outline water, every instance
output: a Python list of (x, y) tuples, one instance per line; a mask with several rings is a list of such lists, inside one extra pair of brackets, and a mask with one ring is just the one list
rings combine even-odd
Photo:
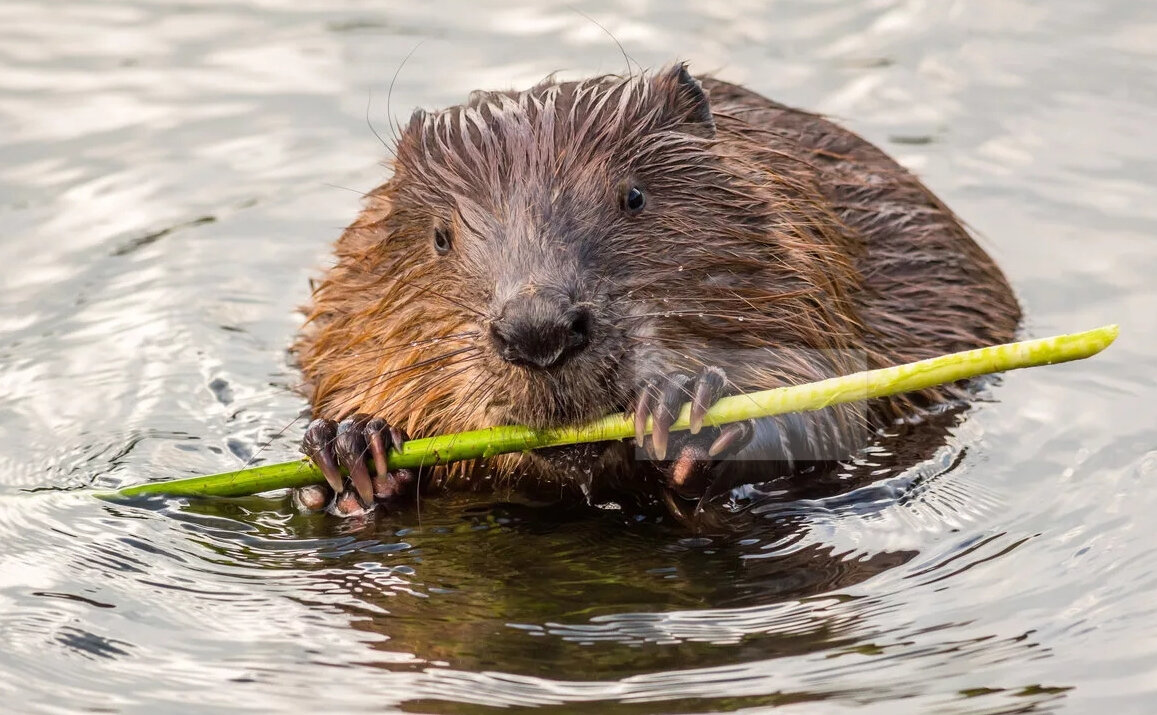
[(1157, 7), (1132, 1), (782, 2), (583, 4), (645, 66), (681, 58), (780, 100), (833, 114), (915, 168), (981, 235), (1024, 299), (1031, 335), (1122, 323), (1120, 342), (1091, 362), (1012, 374), (949, 432), (940, 450), (908, 471), (886, 467), (901, 438), (862, 459), (859, 491), (768, 507), (739, 538), (695, 538), (663, 523), (631, 523), (615, 512), (557, 513), (521, 508), (478, 496), (429, 500), (420, 510), (366, 524), (295, 515), (283, 498), (109, 505), (83, 489), (229, 470), (269, 440), (268, 456), (292, 455), (302, 423), (278, 434), (304, 408), (284, 351), (300, 320), (295, 311), (363, 192), (384, 178), (383, 151), (365, 115), (386, 135), (389, 81), (408, 54), (388, 102), (393, 114), (460, 101), (471, 88), (524, 86), (557, 69), (571, 75), (621, 70), (624, 59), (603, 31), (565, 4), (390, 2), (3, 2), (0, 12), (0, 541), (0, 695), (10, 711), (291, 710), (469, 712), (488, 706), (538, 705), (569, 712), (681, 712), (718, 710), (998, 712), (1002, 711), (1151, 712), (1157, 705), (1157, 508), (1153, 356), (1157, 262)]

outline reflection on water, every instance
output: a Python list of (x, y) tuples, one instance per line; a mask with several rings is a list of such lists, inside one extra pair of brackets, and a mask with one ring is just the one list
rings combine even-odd
[(915, 169), (978, 231), (1022, 295), (1034, 335), (1122, 322), (1121, 342), (1091, 362), (1008, 375), (976, 409), (892, 434), (826, 479), (751, 488), (713, 511), (701, 536), (664, 521), (608, 510), (547, 508), (482, 494), (423, 501), (380, 520), (342, 522), (293, 513), (284, 497), (112, 504), (95, 500), (86, 488), (222, 471), (251, 458), (281, 458), (295, 451), (303, 405), (285, 353), (309, 284), (363, 191), (381, 181), (384, 150), (365, 120), (389, 137), (388, 113), (460, 101), (471, 88), (523, 86), (558, 68), (570, 75), (621, 70), (624, 58), (602, 30), (567, 5), (420, 3), (35, 3), (16, 0), (0, 7), (0, 400), (0, 693), (13, 710), (288, 709), (474, 711), (480, 704), (657, 713), (781, 706), (817, 712), (864, 703), (885, 710), (976, 712), (1045, 710), (1063, 702), (1082, 710), (1147, 711), (1157, 692), (1154, 529), (1153, 346), (1157, 132), (1150, 118), (1157, 95), (1157, 13), (1133, 2), (743, 2), (674, 9), (606, 2), (582, 5), (644, 66), (681, 58), (781, 100), (836, 115)]

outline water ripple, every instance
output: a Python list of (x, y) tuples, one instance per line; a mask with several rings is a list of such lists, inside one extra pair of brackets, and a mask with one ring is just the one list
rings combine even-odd
[[(1155, 15), (1146, 4), (1010, 1), (996, 4), (805, 2), (711, 4), (681, 12), (601, 1), (583, 7), (646, 66), (682, 57), (781, 100), (838, 116), (920, 173), (980, 233), (1028, 307), (1028, 334), (1051, 334), (1116, 320), (1124, 327), (1118, 344), (1090, 362), (1008, 374), (974, 410), (895, 429), (831, 476), (749, 489), (706, 515), (702, 534), (612, 511), (558, 511), (477, 495), (440, 499), (361, 522), (295, 514), (284, 495), (222, 500), (157, 499), (116, 505), (92, 498), (91, 488), (214, 472), (295, 453), (304, 404), (286, 350), (309, 284), (362, 193), (382, 180), (382, 148), (365, 123), (386, 127), (386, 113), (459, 101), (471, 88), (524, 85), (561, 66), (575, 75), (622, 68), (616, 43), (565, 3), (374, 7), (352, 2), (209, 5), (125, 1), (53, 4), (14, 0), (0, 7), (0, 251), (5, 301), (0, 327), (0, 693), (11, 711), (477, 711), (481, 707), (603, 712), (910, 710), (916, 712), (1145, 711), (1157, 692), (1155, 501), (1157, 392), (1152, 374), (1157, 164), (1151, 158)], [(424, 37), (391, 88), (389, 77)]]

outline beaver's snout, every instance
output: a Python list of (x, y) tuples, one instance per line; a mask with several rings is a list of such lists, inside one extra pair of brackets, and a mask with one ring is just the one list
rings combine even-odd
[(516, 295), (505, 304), (498, 318), (491, 323), (490, 336), (499, 355), (507, 362), (520, 366), (545, 369), (559, 366), (582, 351), (589, 343), (592, 318), (590, 311), (586, 307), (575, 305), (568, 300), (536, 293)]

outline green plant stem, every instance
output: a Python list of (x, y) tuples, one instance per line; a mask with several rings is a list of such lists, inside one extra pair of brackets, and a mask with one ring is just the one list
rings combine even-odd
[[(1089, 331), (970, 350), (893, 367), (871, 370), (816, 382), (721, 398), (705, 413), (705, 425), (719, 425), (755, 418), (822, 409), (827, 406), (908, 392), (997, 372), (1082, 359), (1102, 351), (1118, 336), (1119, 326), (1109, 325)], [(392, 468), (414, 468), (547, 447), (629, 438), (635, 434), (632, 417), (615, 413), (584, 426), (537, 429), (521, 426), (502, 426), (407, 441), (401, 450), (391, 450), (387, 459)], [(325, 482), (321, 472), (305, 459), (213, 475), (129, 486), (103, 496), (122, 498), (146, 495), (195, 496), (240, 496)], [(690, 406), (685, 404), (671, 431), (688, 429)]]

